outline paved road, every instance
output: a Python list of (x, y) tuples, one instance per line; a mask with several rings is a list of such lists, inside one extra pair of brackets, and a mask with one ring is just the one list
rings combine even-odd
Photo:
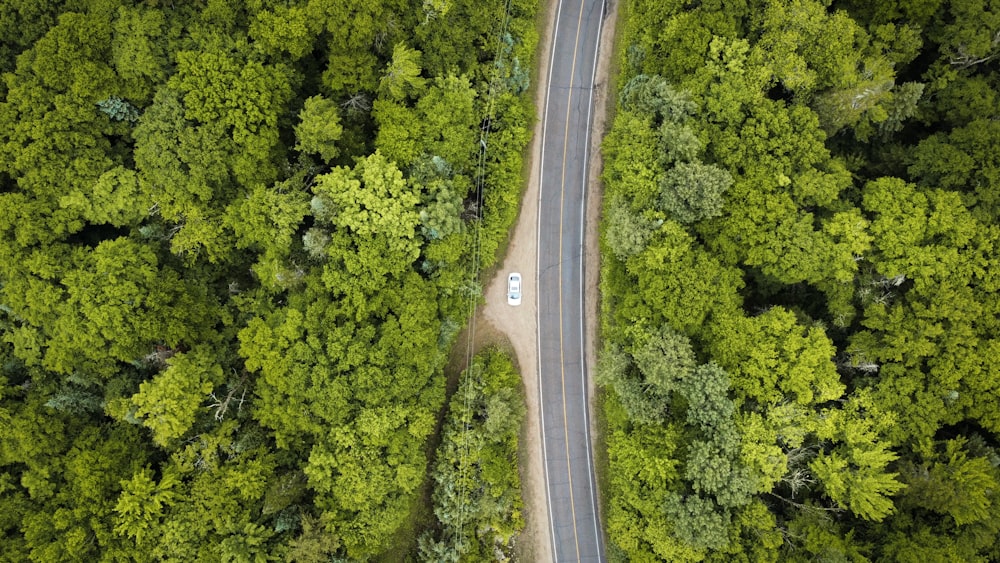
[(604, 548), (597, 513), (596, 484), (593, 469), (589, 425), (588, 375), (584, 359), (583, 245), (588, 151), (594, 74), (605, 0), (560, 0), (553, 42), (548, 87), (543, 115), (541, 182), (539, 193), (538, 255), (537, 281), (539, 376), (543, 446), (553, 552), (556, 561), (605, 561)]

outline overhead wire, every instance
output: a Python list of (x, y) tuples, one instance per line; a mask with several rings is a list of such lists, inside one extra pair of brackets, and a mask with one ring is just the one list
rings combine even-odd
[(476, 168), (475, 180), (476, 200), (476, 217), (474, 221), (471, 264), (468, 295), (469, 305), (468, 313), (469, 327), (466, 348), (465, 388), (463, 394), (463, 413), (459, 468), (459, 490), (458, 541), (463, 541), (465, 520), (468, 502), (466, 484), (470, 444), (467, 433), (470, 429), (471, 421), (472, 381), (481, 375), (473, 372), (476, 317), (478, 303), (482, 292), (475, 290), (481, 283), (480, 278), (482, 241), (481, 236), (481, 225), (483, 217), (483, 203), (487, 172), (489, 137), (492, 128), (495, 110), (495, 101), (502, 78), (501, 73), (505, 42), (509, 26), (512, 0), (505, 0), (503, 13), (496, 38), (496, 49), (492, 65), (485, 103), (485, 114), (481, 122), (479, 142), (479, 151)]

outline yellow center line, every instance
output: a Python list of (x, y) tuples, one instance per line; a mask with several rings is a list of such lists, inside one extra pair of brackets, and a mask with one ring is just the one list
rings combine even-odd
[(569, 444), (567, 406), (566, 405), (566, 382), (564, 348), (563, 317), (562, 267), (563, 245), (563, 212), (565, 195), (566, 173), (566, 164), (569, 140), (569, 128), (572, 105), (573, 83), (575, 76), (576, 61), (583, 15), (584, 0), (581, 1), (574, 46), (567, 102), (566, 122), (564, 132), (564, 142), (561, 175), (560, 191), (559, 252), (558, 256), (559, 336), (560, 364), (565, 447), (574, 539), (577, 561), (581, 560), (578, 532), (577, 533), (575, 503), (573, 491), (572, 471)]

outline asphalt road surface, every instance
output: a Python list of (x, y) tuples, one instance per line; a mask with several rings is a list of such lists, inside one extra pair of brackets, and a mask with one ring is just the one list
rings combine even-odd
[(584, 359), (584, 228), (589, 136), (597, 53), (605, 7), (603, 0), (559, 0), (552, 48), (549, 79), (543, 116), (541, 178), (539, 194), (538, 261), (536, 288), (538, 312), (539, 381), (542, 437), (553, 552), (556, 561), (605, 562), (601, 527), (598, 520), (596, 486), (591, 449), (587, 366)]

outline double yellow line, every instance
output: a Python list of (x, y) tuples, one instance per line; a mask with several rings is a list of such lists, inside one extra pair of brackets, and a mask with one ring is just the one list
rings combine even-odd
[[(568, 482), (570, 497), (573, 530), (577, 561), (581, 560), (580, 553), (579, 538), (576, 521), (575, 498), (574, 500), (572, 467), (569, 444), (567, 406), (566, 401), (566, 381), (564, 348), (562, 274), (563, 262), (563, 213), (565, 197), (567, 152), (569, 143), (570, 118), (572, 109), (573, 88), (585, 0), (581, 0), (574, 45), (566, 112), (563, 145), (560, 188), (559, 233), (558, 278), (559, 284), (559, 332), (560, 372), (562, 391), (562, 402), (564, 429), (564, 437)], [(586, 181), (586, 170), (584, 170), (584, 181)]]

